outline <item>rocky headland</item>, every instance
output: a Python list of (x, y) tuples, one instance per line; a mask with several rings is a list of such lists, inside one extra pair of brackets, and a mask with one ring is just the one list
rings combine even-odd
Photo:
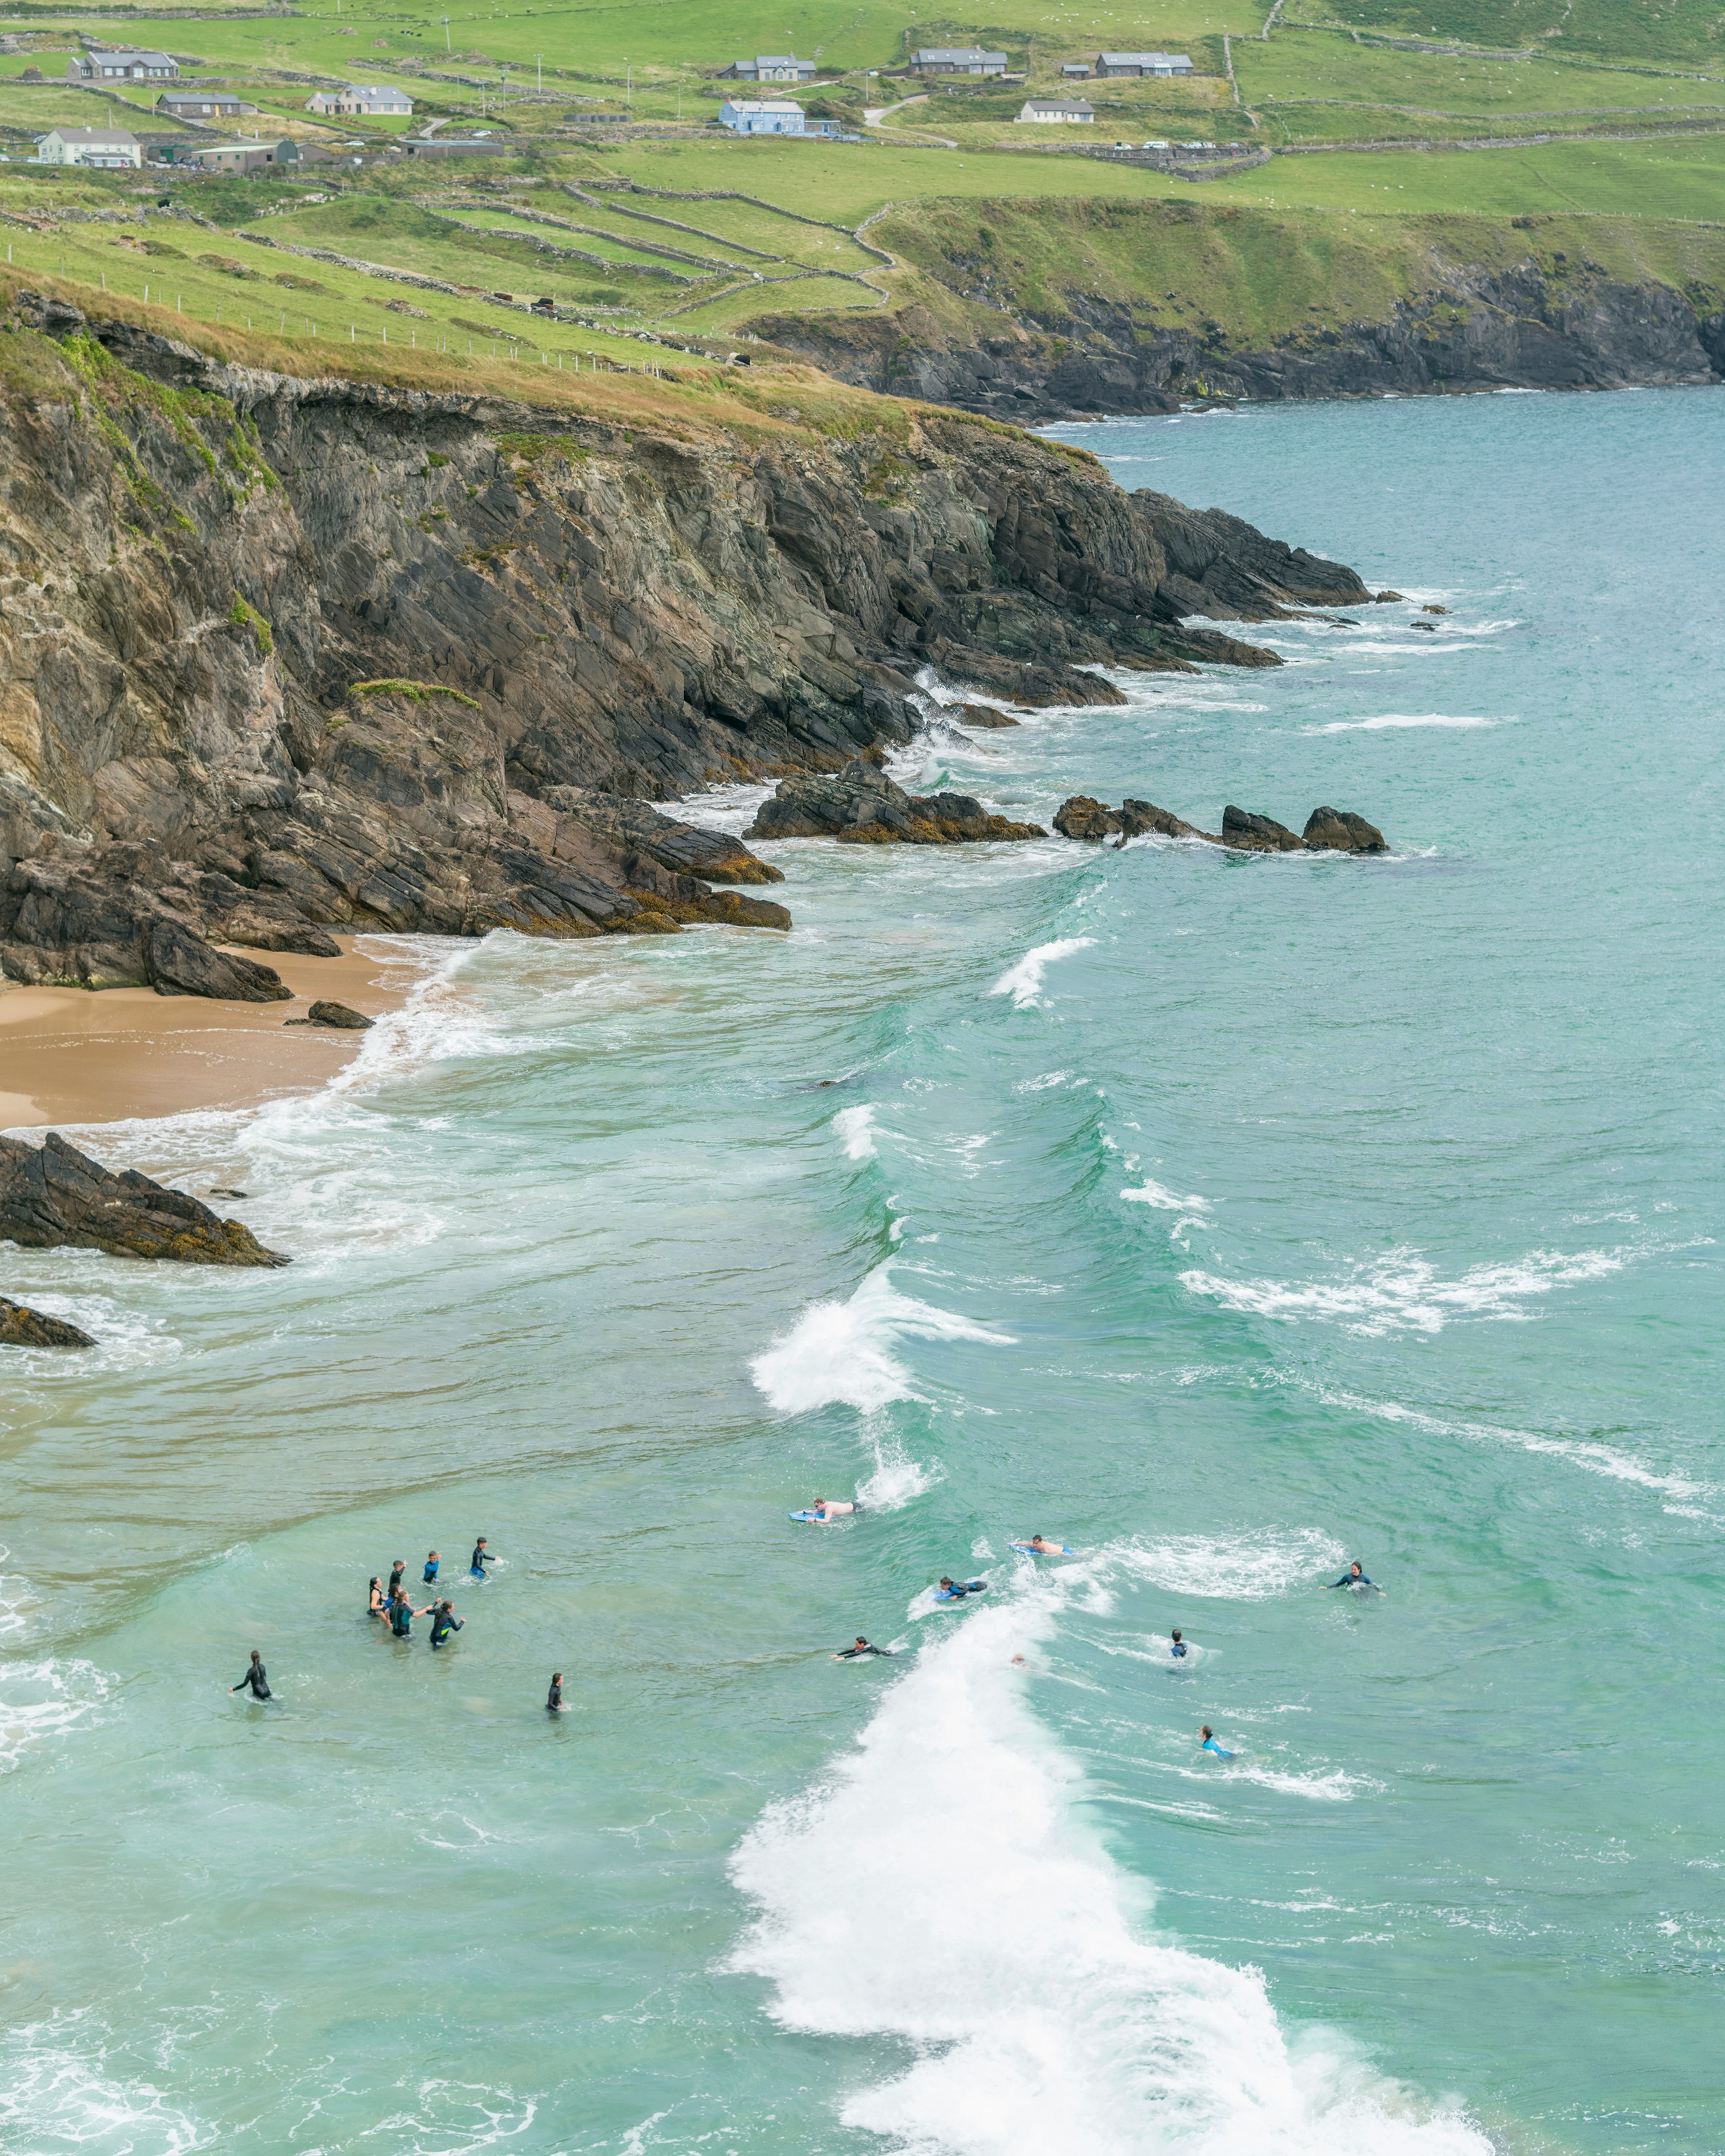
[[(712, 418), (693, 397), (646, 411), (527, 405), (467, 393), (273, 374), (213, 360), (169, 339), (21, 295), (0, 343), (0, 967), (11, 980), (266, 1001), (288, 997), (268, 953), (332, 954), (337, 932), (670, 933), (697, 922), (783, 928), (786, 910), (749, 892), (778, 878), (746, 845), (654, 808), (711, 781), (844, 773), (863, 751), (907, 742), (922, 716), (914, 676), (925, 667), (1023, 706), (1122, 701), (1101, 669), (1276, 665), (1275, 654), (1210, 626), (1370, 599), (1353, 571), (1150, 491), (1124, 494), (1092, 458), (983, 421), (791, 379), (773, 411)], [(907, 806), (881, 790), (882, 813), (833, 829), (929, 825), (941, 839), (999, 835), (978, 803), (951, 795)]]

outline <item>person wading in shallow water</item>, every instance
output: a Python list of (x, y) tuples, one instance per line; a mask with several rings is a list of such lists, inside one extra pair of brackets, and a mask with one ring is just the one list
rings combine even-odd
[(440, 1648), (445, 1644), (453, 1633), (463, 1628), (464, 1621), (454, 1616), (452, 1602), (446, 1599), (434, 1606), (430, 1635), (430, 1645), (434, 1650)]
[(230, 1694), (249, 1686), (254, 1697), (259, 1701), (270, 1700), (273, 1695), (268, 1684), (265, 1669), (259, 1650), (251, 1650), (250, 1666), (238, 1684), (229, 1688)]
[(547, 1711), (557, 1713), (567, 1711), (562, 1697), (562, 1672), (556, 1672), (552, 1676), (546, 1702)]

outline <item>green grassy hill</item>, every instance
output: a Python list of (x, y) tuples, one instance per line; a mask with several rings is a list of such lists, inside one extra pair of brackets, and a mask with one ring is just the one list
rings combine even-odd
[[(0, 213), (13, 270), (172, 306), (181, 321), (274, 322), (272, 334), (465, 354), (531, 348), (547, 365), (649, 363), (667, 342), (712, 347), (763, 326), (793, 341), (798, 318), (878, 343), (889, 321), (897, 338), (1074, 336), (1086, 318), (1153, 335), (1209, 320), (1239, 344), (1387, 321), (1492, 278), (1532, 273), (1555, 305), (1566, 291), (1563, 262), (1590, 262), (1594, 279), (1664, 290), (1700, 316), (1717, 310), (1725, 234), (1725, 12), (1677, 0), (1284, 0), (1266, 38), (1270, 0), (1153, 0), (1145, 8), (988, 0), (984, 19), (911, 13), (883, 1), (568, 5), (463, 13), (314, 0), (291, 15), (104, 13), (100, 35), (167, 44), (197, 78), (226, 82), (260, 110), (243, 129), (362, 148), (362, 164), (316, 167), (297, 182), (49, 173), (21, 162), (45, 127), (80, 120), (156, 126), (142, 92), (123, 105), (65, 86), (65, 64), (98, 18), (29, 12), (10, 25), (23, 49), (0, 57)], [(860, 143), (737, 141), (713, 126), (728, 62), (757, 50), (797, 50), (822, 70), (804, 105), (866, 138)], [(412, 161), (393, 153), (400, 124), (319, 122), (305, 107), (317, 85), (352, 79), (400, 84), (417, 102), (411, 131), (491, 129), (495, 157)], [(1193, 79), (1086, 82), (1095, 126), (1045, 130), (1016, 122), (1023, 96), (1060, 84), (1061, 64), (1149, 45), (1191, 54)], [(926, 82), (898, 73), (915, 44), (972, 42), (1006, 50), (1019, 80)], [(1219, 177), (1194, 177), (1193, 145), (1235, 142), (1250, 156)], [(1185, 146), (1184, 168), (1116, 159), (1113, 144)], [(561, 320), (521, 314), (532, 300), (552, 301)]]

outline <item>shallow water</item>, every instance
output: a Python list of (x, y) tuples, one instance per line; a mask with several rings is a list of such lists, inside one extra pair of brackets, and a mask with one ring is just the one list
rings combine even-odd
[[(1136, 484), (1226, 506), (1450, 613), (1428, 638), (1406, 604), (1247, 632), (1288, 655), (1283, 670), (1131, 678), (1128, 706), (1050, 713), (970, 742), (937, 723), (906, 763), (1044, 819), (1067, 792), (1143, 795), (1210, 828), (1228, 799), (1296, 824), (1323, 802), (1381, 824), (1389, 860), (1229, 859), (1194, 845), (778, 851), (798, 930), (590, 945), (375, 946), (425, 982), (327, 1093), (264, 1110), (86, 1133), (100, 1154), (250, 1195), (236, 1210), (297, 1263), (269, 1276), (177, 1273), (80, 1253), (13, 1255), (6, 1288), (100, 1335), (97, 1358), (7, 1357), (0, 1594), (1, 2143), (28, 2156), (222, 2150), (926, 2152), (1307, 2152), (1345, 2136), (1391, 2152), (1716, 2150), (1725, 2138), (1717, 2040), (1725, 1948), (1717, 1410), (1720, 858), (1707, 822), (1718, 729), (1725, 393), (1337, 406), (1069, 429)], [(467, 1628), (444, 1653), (381, 1638), (362, 1615), (366, 1577), (436, 1546)], [(786, 1508), (860, 1491), (871, 1512), (831, 1529), (792, 1527)], [(937, 1610), (926, 1591), (942, 1570), (988, 1577), (985, 1602)], [(264, 1709), (227, 1695), (256, 1645), (278, 1698)], [(825, 1656), (861, 1630), (901, 1659), (843, 1666)], [(1081, 1554), (1039, 1567), (1008, 1544), (1040, 1528)], [(1386, 1594), (1321, 1594), (1355, 1553)], [(488, 1586), (460, 1584), (478, 1532), (504, 1559)], [(539, 1705), (561, 1666), (575, 1711)], [(1201, 1722), (1235, 1755), (1200, 1761)]]

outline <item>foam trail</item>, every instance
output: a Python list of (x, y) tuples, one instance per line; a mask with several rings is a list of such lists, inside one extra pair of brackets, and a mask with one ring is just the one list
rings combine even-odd
[(876, 1148), (873, 1124), (876, 1108), (870, 1103), (842, 1109), (832, 1118), (832, 1127), (842, 1142), (847, 1158), (860, 1160), (875, 1157)]
[(187, 2156), (214, 2143), (215, 2129), (198, 2124), (149, 2085), (108, 2079), (80, 2056), (65, 2041), (78, 2017), (71, 2020), (18, 2028), (0, 2051), (0, 2144), (20, 2151), (80, 2150), (95, 2156)]
[(1302, 731), (1309, 735), (1329, 735), (1351, 731), (1373, 731), (1409, 728), (1471, 729), (1489, 728), (1502, 723), (1514, 723), (1483, 716), (1468, 716), (1386, 714), (1358, 721), (1337, 721), (1307, 727)]
[(989, 992), (991, 995), (1011, 993), (1014, 1009), (1024, 1009), (1040, 1005), (1043, 977), (1048, 965), (1074, 952), (1093, 945), (1095, 938), (1075, 937), (1057, 940), (1034, 947), (999, 978)]
[(874, 1445), (875, 1470), (857, 1484), (856, 1500), (873, 1512), (898, 1511), (934, 1485), (939, 1476), (910, 1457), (895, 1437), (876, 1437)]
[[(891, 1686), (860, 1741), (805, 1798), (768, 1809), (733, 1859), (733, 1878), (760, 1909), (731, 1964), (775, 1985), (774, 2018), (791, 2028), (830, 2035), (891, 2034), (917, 2049), (912, 2063), (841, 2100), (844, 2124), (890, 2138), (909, 2156), (1147, 2156), (1202, 2148), (1209, 2156), (1327, 2156), (1338, 2142), (1355, 2142), (1380, 2156), (1489, 2156), (1489, 2143), (1462, 2118), (1425, 2111), (1319, 2031), (1291, 2046), (1258, 1974), (1152, 1941), (1142, 1927), (1149, 1897), (1117, 1867), (1079, 1812), (1082, 1777), (1027, 1710), (1009, 1658), (1051, 1630), (1060, 1597), (1045, 1578), (1017, 1599), (977, 1610)], [(963, 1786), (962, 1804), (933, 1801), (932, 1792)]]
[(779, 1414), (801, 1414), (837, 1401), (870, 1413), (896, 1400), (916, 1398), (909, 1374), (892, 1352), (902, 1337), (916, 1337), (1012, 1344), (1013, 1337), (901, 1294), (891, 1284), (890, 1264), (883, 1264), (865, 1277), (848, 1300), (826, 1299), (814, 1303), (750, 1366), (752, 1381)]
[(1123, 1189), (1120, 1194), (1122, 1199), (1168, 1210), (1204, 1212), (1209, 1210), (1209, 1202), (1199, 1195), (1179, 1196), (1147, 1176), (1141, 1188)]
[(1538, 1250), (1518, 1260), (1473, 1267), (1453, 1280), (1443, 1280), (1429, 1262), (1403, 1249), (1357, 1268), (1351, 1277), (1332, 1283), (1298, 1283), (1262, 1279), (1231, 1279), (1196, 1269), (1178, 1276), (1189, 1292), (1213, 1298), (1228, 1310), (1284, 1321), (1312, 1318), (1339, 1322), (1348, 1331), (1369, 1337), (1404, 1331), (1437, 1334), (1451, 1318), (1525, 1319), (1525, 1301), (1549, 1292), (1553, 1286), (1596, 1279), (1620, 1270), (1635, 1252), (1616, 1250), (1568, 1254)]
[(0, 1670), (7, 1691), (0, 1699), (0, 1774), (16, 1768), (43, 1741), (74, 1725), (108, 1697), (113, 1681), (86, 1660), (60, 1661), (52, 1657), (33, 1664), (11, 1662)]

